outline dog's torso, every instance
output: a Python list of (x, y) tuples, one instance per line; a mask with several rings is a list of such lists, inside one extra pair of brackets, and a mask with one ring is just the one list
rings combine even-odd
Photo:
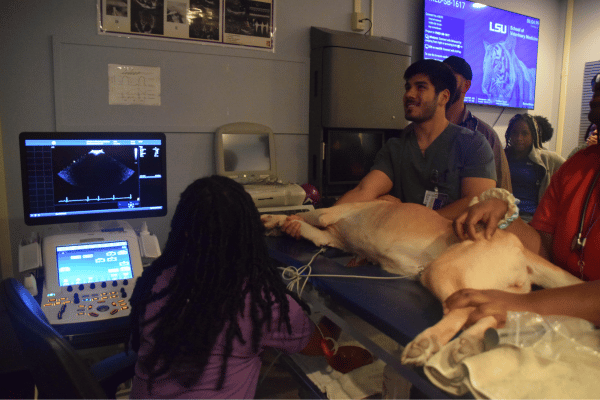
[(452, 244), (459, 242), (453, 231), (451, 222), (425, 207), (410, 203), (397, 204), (385, 201), (346, 204), (327, 209), (336, 214), (321, 215), (321, 220), (336, 219), (334, 223), (328, 224), (324, 228), (335, 240), (334, 246), (380, 265), (389, 272), (409, 276), (415, 275), (424, 267), (428, 265)]
[(442, 301), (458, 290), (465, 288), (480, 289), (499, 289), (512, 292), (523, 293), (530, 291), (532, 280), (531, 274), (527, 267), (528, 261), (525, 256), (523, 246), (519, 239), (514, 235), (499, 231), (493, 237), (491, 241), (482, 240), (478, 241), (467, 240), (449, 247), (423, 271), (420, 282)]
[[(362, 203), (351, 203), (302, 213), (301, 235), (319, 246), (331, 246), (350, 252), (378, 264), (389, 272), (405, 276), (420, 276), (420, 282), (442, 302), (457, 290), (468, 288), (477, 289), (495, 289), (519, 293), (530, 292), (532, 283), (545, 287), (555, 287), (580, 283), (579, 279), (525, 248), (515, 235), (497, 229), (491, 240), (466, 241), (460, 242), (454, 233), (451, 221), (440, 216), (436, 212), (417, 204), (373, 201)], [(470, 313), (468, 309), (453, 310), (437, 324), (420, 334), (406, 347), (402, 362), (421, 365), (443, 345), (447, 343), (465, 324)], [(267, 229), (276, 228), (285, 222), (286, 216), (264, 216), (262, 218)], [(480, 336), (489, 327), (496, 326), (493, 318), (469, 329), (471, 335)]]

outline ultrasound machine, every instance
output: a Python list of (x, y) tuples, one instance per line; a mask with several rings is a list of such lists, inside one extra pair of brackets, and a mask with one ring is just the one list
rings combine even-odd
[(283, 183), (278, 176), (275, 149), (274, 133), (270, 128), (262, 124), (243, 122), (237, 122), (220, 126), (215, 133), (215, 168), (218, 175), (226, 176), (242, 184), (253, 200), (260, 213), (283, 214), (294, 214), (313, 210), (314, 206), (310, 204), (304, 204), (306, 197), (306, 192), (300, 185), (293, 183)]
[[(161, 255), (157, 239), (147, 231), (146, 222), (139, 235), (125, 219), (165, 216), (167, 211), (165, 135), (160, 133), (33, 133), (23, 132), (20, 137), (24, 216), (26, 225), (58, 224), (61, 231), (20, 247), (18, 268), (22, 271), (43, 265), (43, 279), (38, 279), (39, 299), (44, 313), (55, 329), (72, 341), (86, 333), (97, 334), (110, 331), (115, 325), (127, 326), (130, 312), (129, 300), (137, 278), (143, 273), (142, 257), (154, 258)], [(68, 230), (64, 224), (76, 222), (76, 228)]]

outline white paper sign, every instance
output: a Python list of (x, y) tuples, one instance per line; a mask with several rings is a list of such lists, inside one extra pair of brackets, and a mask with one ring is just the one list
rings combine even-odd
[(161, 106), (160, 67), (148, 67), (130, 66), (114, 64), (108, 64), (109, 91), (109, 105), (134, 105)]

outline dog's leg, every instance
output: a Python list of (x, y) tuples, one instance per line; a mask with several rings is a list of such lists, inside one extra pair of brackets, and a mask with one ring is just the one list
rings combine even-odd
[[(318, 209), (298, 214), (302, 220), (311, 225), (317, 227), (321, 228), (325, 228), (329, 224), (324, 224), (320, 221), (323, 219), (323, 215), (327, 213), (329, 209)], [(277, 214), (264, 214), (261, 216), (261, 220), (267, 230), (279, 228), (285, 223), (287, 219), (287, 215)]]
[[(339, 243), (329, 232), (316, 228), (308, 223), (300, 220), (294, 222), (301, 224), (301, 236), (312, 242), (317, 246), (322, 247), (322, 246), (339, 247)], [(261, 216), (261, 220), (267, 230), (279, 229), (285, 223), (287, 216), (285, 215), (274, 215), (266, 214)], [(311, 213), (309, 211), (305, 214)]]
[(365, 210), (374, 207), (380, 206), (387, 203), (383, 201), (378, 202), (371, 202), (349, 203), (334, 206), (327, 208), (323, 208), (314, 210), (300, 214), (303, 220), (312, 225), (317, 227), (324, 228), (334, 224), (344, 218), (362, 213)]
[(298, 215), (302, 220), (311, 225), (317, 227), (323, 228), (327, 226), (321, 222), (323, 215), (329, 212), (330, 208), (320, 208), (322, 209), (317, 209), (302, 213)]
[(338, 248), (342, 248), (338, 240), (332, 235), (328, 231), (319, 229), (303, 221), (295, 221), (295, 223), (299, 223), (301, 226), (301, 236), (309, 240), (319, 247), (326, 246)]
[(446, 314), (441, 321), (421, 333), (404, 348), (401, 359), (402, 363), (420, 366), (424, 365), (426, 361), (444, 345), (450, 341), (462, 328), (466, 322), (470, 314), (474, 309), (472, 306), (467, 308), (455, 309)]
[(531, 275), (531, 281), (536, 284), (545, 288), (549, 288), (567, 286), (577, 284), (583, 282), (583, 281), (561, 268), (555, 265), (542, 257), (527, 249), (523, 249), (527, 261), (528, 271)]
[[(302, 220), (311, 225), (320, 228), (325, 228), (334, 223), (342, 216), (337, 206), (332, 208), (326, 208), (313, 210), (299, 214), (297, 214)], [(261, 216), (261, 220), (267, 230), (281, 227), (288, 217), (285, 215), (277, 215), (265, 214)]]
[[(333, 223), (337, 220), (336, 215), (340, 213), (330, 211), (330, 208), (326, 208), (322, 209), (318, 209), (298, 214), (304, 222), (316, 227), (324, 228)], [(272, 229), (279, 228), (284, 224), (287, 219), (287, 215), (277, 214), (262, 214), (261, 219), (266, 229)], [(328, 218), (328, 214), (332, 214)]]

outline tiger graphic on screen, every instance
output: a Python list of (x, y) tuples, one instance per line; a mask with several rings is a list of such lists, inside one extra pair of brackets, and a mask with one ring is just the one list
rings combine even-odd
[(483, 42), (485, 53), (483, 64), (483, 77), (482, 88), (483, 92), (491, 98), (499, 99), (512, 106), (520, 106), (523, 102), (533, 104), (534, 100), (535, 78), (535, 68), (527, 68), (525, 64), (518, 58), (515, 52), (516, 40), (514, 36), (508, 35), (504, 41), (493, 43)]

